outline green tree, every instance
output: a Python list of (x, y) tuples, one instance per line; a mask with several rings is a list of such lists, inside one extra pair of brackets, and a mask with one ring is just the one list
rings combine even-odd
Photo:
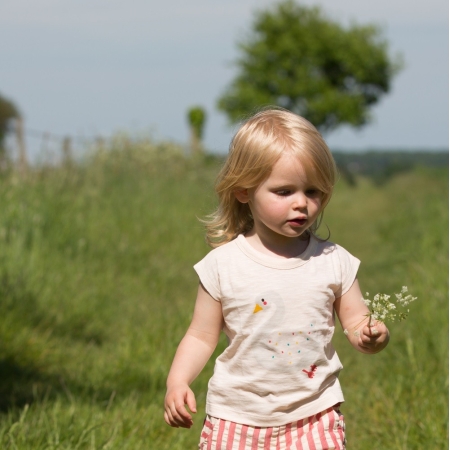
[(206, 121), (206, 113), (204, 109), (200, 106), (194, 106), (189, 109), (187, 116), (191, 131), (191, 145), (193, 153), (198, 153), (202, 151), (202, 139), (205, 121)]
[(19, 118), (19, 114), (18, 110), (14, 104), (9, 100), (0, 95), (0, 161), (5, 159), (6, 156), (5, 153), (4, 141), (7, 133), (10, 129), (11, 120)]
[(378, 27), (372, 24), (361, 26), (353, 24), (347, 28), (329, 19), (318, 7), (310, 8), (298, 5), (292, 0), (278, 2), (272, 9), (260, 11), (256, 13), (251, 33), (238, 44), (240, 56), (237, 62), (238, 74), (219, 100), (218, 108), (226, 113), (231, 123), (235, 123), (264, 105), (278, 105), (305, 117), (323, 131), (331, 130), (343, 124), (359, 127), (370, 121), (369, 107), (375, 104), (381, 96), (389, 91), (392, 78), (401, 68), (401, 57), (390, 58), (387, 42)]

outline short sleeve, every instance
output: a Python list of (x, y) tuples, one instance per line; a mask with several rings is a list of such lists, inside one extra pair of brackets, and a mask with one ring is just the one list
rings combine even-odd
[(220, 281), (218, 269), (218, 263), (215, 250), (213, 250), (202, 259), (201, 261), (194, 265), (194, 269), (199, 277), (201, 283), (207, 291), (215, 300), (220, 301), (221, 297)]
[(360, 264), (360, 260), (352, 255), (346, 250), (342, 246), (336, 245), (337, 254), (339, 262), (339, 268), (337, 272), (340, 276), (340, 280), (339, 287), (335, 293), (336, 298), (340, 297), (346, 293), (351, 287), (355, 281)]

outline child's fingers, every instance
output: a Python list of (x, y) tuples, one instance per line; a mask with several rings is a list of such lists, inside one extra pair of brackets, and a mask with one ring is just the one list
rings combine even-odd
[(192, 411), (196, 412), (195, 398), (193, 393), (189, 388), (188, 391), (183, 393), (182, 395), (178, 394), (169, 396), (169, 398), (166, 398), (166, 412), (167, 418), (166, 422), (171, 426), (188, 428), (192, 426), (193, 423), (191, 414), (186, 410), (185, 404), (187, 404)]
[(370, 326), (372, 327), (366, 326), (363, 328), (362, 333), (363, 337), (366, 342), (369, 342), (373, 340), (376, 340), (380, 334), (380, 332), (378, 328), (374, 325)]
[(174, 427), (178, 427), (189, 428), (192, 426), (192, 419), (190, 415), (187, 411), (184, 405), (181, 406), (173, 404), (166, 410), (166, 414), (168, 419), (168, 424)]
[(164, 419), (167, 424), (173, 427), (177, 428), (179, 427), (176, 423), (171, 414), (170, 411), (165, 411), (164, 414)]
[(363, 331), (361, 335), (361, 341), (365, 344), (371, 344), (377, 342), (380, 338), (380, 334), (378, 330), (367, 330), (363, 330)]
[(186, 399), (186, 403), (190, 410), (194, 413), (196, 413), (197, 412), (196, 407), (196, 402), (194, 393), (190, 390), (187, 392)]
[(189, 423), (192, 419), (184, 404), (176, 403), (171, 407), (171, 409), (170, 410), (175, 421), (179, 424)]
[(376, 339), (381, 335), (386, 333), (386, 328), (384, 324), (380, 322), (375, 322), (368, 326), (369, 325), (364, 326), (363, 330), (362, 331), (363, 334), (371, 339)]
[(370, 326), (364, 326), (360, 335), (359, 344), (361, 347), (371, 351), (375, 350), (379, 351), (387, 345), (389, 339), (389, 335), (388, 331), (386, 327), (383, 323), (379, 322), (375, 322)]

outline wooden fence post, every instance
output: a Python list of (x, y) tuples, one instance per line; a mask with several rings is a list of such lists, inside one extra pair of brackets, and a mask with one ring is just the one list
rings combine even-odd
[(71, 138), (67, 136), (63, 140), (62, 148), (63, 158), (63, 165), (71, 167), (73, 161), (72, 158), (72, 143)]
[(18, 166), (19, 172), (22, 176), (26, 175), (28, 168), (28, 163), (24, 135), (24, 131), (23, 118), (20, 116), (18, 116), (15, 121), (16, 121), (15, 127), (17, 144), (18, 148)]

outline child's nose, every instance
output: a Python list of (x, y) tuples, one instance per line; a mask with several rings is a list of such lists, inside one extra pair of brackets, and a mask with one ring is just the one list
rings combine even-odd
[(306, 208), (307, 204), (307, 198), (305, 194), (303, 193), (298, 193), (295, 198), (294, 204), (294, 208), (297, 209), (299, 209)]

